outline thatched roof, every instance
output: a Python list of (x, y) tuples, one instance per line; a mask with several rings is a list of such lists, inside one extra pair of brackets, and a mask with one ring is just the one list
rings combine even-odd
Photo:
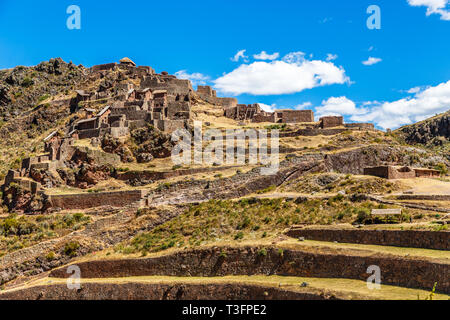
[(122, 64), (132, 64), (130, 65), (136, 66), (136, 65), (132, 60), (127, 57), (125, 57), (121, 59), (120, 62)]

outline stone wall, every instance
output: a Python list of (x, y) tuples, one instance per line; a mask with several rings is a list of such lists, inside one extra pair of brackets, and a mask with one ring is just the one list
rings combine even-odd
[(177, 95), (189, 95), (193, 90), (190, 80), (177, 79), (169, 76), (165, 77), (159, 76), (160, 78), (155, 77), (157, 76), (150, 76), (148, 77), (144, 77), (141, 83), (141, 88), (146, 88), (148, 87), (153, 89), (151, 90), (167, 90), (168, 95), (171, 96), (171, 100), (174, 100)]
[(252, 120), (255, 115), (261, 112), (261, 109), (259, 104), (246, 105), (242, 104), (238, 104), (237, 106), (233, 107), (229, 107), (224, 109), (224, 116), (238, 121), (251, 120)]
[(342, 116), (328, 116), (320, 118), (320, 127), (324, 129), (326, 128), (330, 128), (342, 126), (344, 125), (344, 121)]
[(91, 72), (97, 72), (101, 71), (110, 70), (114, 69), (117, 65), (117, 63), (109, 63), (107, 64), (103, 64), (94, 66), (91, 68)]
[[(71, 290), (67, 288), (67, 284), (56, 284), (40, 286), (36, 286), (12, 291), (8, 291), (0, 294), (0, 300), (103, 300), (166, 300), (187, 300), (191, 301), (204, 300), (283, 300), (320, 300), (337, 299), (334, 295), (317, 292), (319, 290), (308, 289), (301, 292), (291, 291), (269, 286), (236, 283), (232, 282), (228, 283), (209, 283), (205, 278), (205, 283), (201, 284), (183, 283), (172, 283), (168, 284), (160, 283), (131, 282), (127, 283), (82, 283), (82, 290)], [(263, 312), (262, 307), (259, 312)]]
[(101, 136), (100, 135), (100, 129), (92, 129), (88, 130), (82, 130), (78, 131), (78, 138), (82, 140), (83, 139), (88, 139)]
[(116, 174), (115, 178), (119, 180), (126, 181), (154, 181), (167, 179), (180, 176), (192, 175), (196, 174), (201, 173), (213, 172), (227, 170), (236, 166), (225, 166), (223, 167), (210, 167), (202, 168), (186, 169), (167, 171), (162, 172), (148, 171), (130, 171)]
[(109, 128), (110, 133), (112, 137), (117, 138), (123, 137), (128, 135), (129, 133), (129, 128), (127, 127), (113, 127)]
[(132, 190), (128, 191), (109, 192), (97, 193), (84, 193), (72, 194), (52, 195), (48, 195), (49, 208), (59, 208), (65, 210), (82, 209), (86, 209), (104, 206), (118, 207), (135, 206), (140, 206), (143, 204), (142, 199), (146, 196), (146, 191), (142, 190)]
[(353, 130), (375, 130), (374, 124), (370, 123), (347, 123), (343, 125), (347, 128)]
[[(450, 195), (444, 195), (446, 194), (440, 195), (421, 195), (409, 194), (405, 194), (395, 197), (399, 200), (420, 200), (439, 201), (450, 201)], [(448, 242), (450, 239), (447, 239)]]
[(379, 166), (377, 167), (369, 167), (364, 169), (364, 175), (369, 175), (376, 176), (387, 179), (412, 179), (418, 177), (440, 177), (440, 172), (436, 170), (425, 169), (419, 168), (404, 167), (386, 166)]
[[(20, 178), (20, 177), (12, 180), (11, 183), (15, 183), (22, 188), (28, 191), (33, 195), (37, 194), (38, 192), (41, 188), (42, 187), (41, 184), (35, 181), (25, 178)], [(5, 182), (5, 186), (9, 186), (10, 184), (7, 185)]]
[[(103, 260), (77, 263), (84, 278), (102, 278), (163, 275), (168, 276), (181, 276), (204, 277), (234, 275), (275, 275), (305, 277), (338, 278), (356, 279), (366, 281), (368, 276), (367, 268), (372, 265), (378, 265), (382, 271), (382, 283), (391, 285), (431, 290), (437, 281), (436, 291), (450, 293), (450, 280), (448, 276), (450, 267), (448, 263), (410, 257), (403, 257), (395, 255), (377, 255), (369, 254), (365, 251), (346, 254), (341, 251), (323, 248), (320, 252), (315, 248), (284, 249), (282, 255), (277, 247), (264, 247), (266, 254), (260, 255), (262, 247), (241, 247), (237, 248), (221, 247), (184, 251), (169, 255), (143, 259)], [(51, 271), (50, 277), (67, 278), (66, 267)]]
[(33, 164), (37, 164), (50, 161), (50, 155), (48, 154), (44, 154), (46, 155), (35, 156), (37, 157), (26, 158), (22, 160), (22, 169), (29, 170)]
[(286, 137), (307, 136), (315, 136), (322, 135), (326, 136), (337, 135), (347, 130), (345, 129), (337, 128), (325, 129), (311, 128), (307, 128), (305, 129), (301, 129), (296, 131), (286, 132), (280, 132), (279, 135), (280, 138)]
[(415, 171), (416, 177), (427, 177), (431, 178), (436, 177), (436, 178), (440, 177), (441, 173), (440, 171), (436, 170), (427, 169), (421, 168), (415, 168), (414, 171)]
[(154, 127), (155, 127), (162, 131), (166, 133), (171, 133), (178, 129), (184, 129), (186, 121), (184, 120), (154, 120), (153, 123)]
[(205, 97), (216, 97), (217, 95), (216, 91), (211, 88), (213, 87), (207, 86), (203, 86), (199, 85), (197, 88), (197, 92), (202, 98)]
[(374, 230), (344, 229), (320, 228), (315, 229), (311, 228), (293, 228), (286, 235), (296, 238), (303, 237), (308, 240), (313, 240), (344, 243), (370, 244), (388, 246), (420, 248), (443, 250), (450, 250), (450, 232), (446, 231), (403, 230)]
[(311, 110), (277, 110), (276, 112), (275, 110), (276, 118), (276, 122), (287, 123), (295, 123), (314, 122), (314, 112)]
[(252, 122), (258, 123), (269, 122), (275, 122), (274, 119), (274, 114), (269, 112), (260, 112), (253, 117)]

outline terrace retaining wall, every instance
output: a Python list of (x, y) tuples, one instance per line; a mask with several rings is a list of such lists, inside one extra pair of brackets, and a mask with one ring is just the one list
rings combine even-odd
[[(241, 247), (237, 248), (223, 247), (210, 248), (184, 251), (169, 255), (142, 259), (102, 260), (76, 263), (80, 267), (83, 278), (104, 278), (163, 275), (168, 276), (182, 276), (205, 277), (233, 275), (273, 275), (328, 278), (340, 278), (357, 279), (366, 281), (369, 276), (367, 272), (368, 267), (374, 265), (379, 266), (382, 271), (382, 284), (386, 284), (414, 288), (432, 289), (435, 282), (437, 282), (436, 291), (450, 293), (450, 263), (431, 261), (424, 258), (405, 257), (383, 254), (374, 255), (366, 251), (346, 253), (339, 251), (324, 248), (318, 252), (316, 248), (304, 248), (295, 250), (287, 249), (281, 251), (275, 247)], [(69, 276), (66, 272), (67, 267), (51, 271), (50, 277), (65, 278)]]
[(109, 192), (95, 193), (84, 193), (74, 194), (52, 195), (48, 195), (49, 207), (58, 208), (65, 210), (78, 209), (86, 209), (103, 206), (119, 207), (132, 206), (138, 206), (142, 205), (142, 200), (147, 193), (145, 190), (132, 190), (128, 191)]
[(407, 247), (421, 248), (443, 250), (450, 250), (450, 232), (444, 231), (403, 230), (371, 230), (349, 229), (328, 229), (322, 228), (318, 229), (306, 228), (294, 228), (287, 232), (287, 235), (294, 238), (303, 237), (309, 240), (313, 240), (333, 242), (367, 244), (390, 246)]

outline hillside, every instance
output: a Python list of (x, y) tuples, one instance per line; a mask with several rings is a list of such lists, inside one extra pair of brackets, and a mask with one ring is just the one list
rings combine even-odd
[(403, 137), (407, 143), (415, 144), (420, 143), (420, 144), (429, 145), (429, 144), (438, 146), (450, 142), (450, 110), (446, 112), (412, 125), (405, 126), (397, 130)]
[[(445, 151), (449, 138), (449, 113), (386, 134), (367, 123), (344, 123), (342, 117), (330, 116), (315, 123), (313, 110), (279, 110), (273, 113), (264, 112), (258, 104), (242, 105), (235, 98), (219, 97), (211, 87), (199, 86), (195, 91), (190, 82), (146, 66), (136, 66), (131, 59), (125, 58), (120, 61), (87, 68), (55, 59), (33, 66), (0, 71), (0, 172), (2, 176), (0, 229), (0, 299), (59, 299), (119, 299), (123, 298), (194, 299), (207, 297), (221, 299), (258, 297), (262, 299), (412, 299), (427, 298), (436, 281), (437, 299), (449, 299), (450, 283), (445, 276), (450, 269), (449, 249), (450, 180), (448, 173), (450, 158)], [(70, 292), (63, 286), (67, 266), (73, 264), (82, 267), (83, 290)], [(367, 268), (372, 265), (382, 266), (384, 290), (367, 290)], [(204, 140), (177, 144), (171, 136), (180, 130), (186, 136), (201, 132)], [(191, 161), (176, 163), (171, 155), (178, 150)], [(222, 144), (230, 133), (237, 136), (232, 145)], [(227, 152), (236, 157), (229, 161), (218, 156)]]

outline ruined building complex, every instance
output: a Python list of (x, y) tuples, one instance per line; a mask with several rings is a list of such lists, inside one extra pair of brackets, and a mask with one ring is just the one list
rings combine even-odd
[(140, 79), (140, 87), (136, 87), (133, 83), (121, 83), (115, 88), (115, 94), (106, 97), (100, 93), (87, 93), (83, 91), (77, 91), (76, 104), (88, 106), (91, 101), (107, 98), (110, 104), (94, 116), (91, 108), (85, 108), (86, 118), (73, 123), (68, 131), (70, 137), (82, 139), (102, 136), (107, 133), (115, 137), (120, 137), (128, 134), (130, 128), (136, 128), (150, 124), (162, 131), (170, 133), (179, 128), (185, 128), (190, 117), (190, 107), (193, 90), (189, 80), (182, 80), (166, 73), (156, 74), (151, 67), (136, 67), (131, 60), (124, 58), (119, 65), (111, 64), (91, 67), (91, 73), (101, 74), (105, 70), (117, 68), (128, 71), (130, 75)]
[[(108, 73), (116, 72), (120, 75), (125, 74), (124, 80), (119, 83), (112, 81), (102, 81), (99, 89), (92, 92), (81, 90), (75, 90), (76, 96), (71, 100), (70, 105), (72, 111), (81, 115), (61, 132), (55, 131), (45, 138), (45, 154), (23, 160), (21, 170), (10, 170), (5, 179), (5, 186), (15, 183), (36, 194), (42, 186), (37, 182), (29, 178), (33, 168), (51, 172), (57, 177), (56, 169), (66, 166), (64, 162), (72, 157), (76, 150), (73, 146), (75, 141), (80, 139), (100, 139), (108, 134), (116, 138), (127, 136), (131, 130), (149, 125), (153, 126), (168, 134), (180, 128), (186, 128), (191, 117), (191, 97), (194, 91), (189, 80), (181, 80), (165, 72), (157, 75), (151, 67), (141, 66), (137, 67), (129, 58), (123, 58), (119, 64), (113, 63), (95, 66), (89, 69), (87, 76), (92, 81), (106, 79)], [(103, 105), (99, 111), (92, 106)], [(136, 83), (140, 83), (139, 87)]]
[[(262, 109), (259, 104), (252, 104), (248, 105), (242, 104), (238, 104), (238, 101), (234, 98), (218, 98), (215, 90), (209, 86), (198, 86), (197, 93), (200, 98), (211, 104), (219, 106), (223, 108), (225, 117), (239, 121), (247, 121), (255, 123), (264, 123), (264, 122), (285, 124), (294, 123), (315, 123), (314, 114), (313, 110), (298, 110), (286, 109), (276, 110), (273, 112), (267, 112)], [(342, 116), (327, 116), (320, 118), (320, 123), (318, 127), (324, 129), (338, 127), (344, 127), (349, 129), (364, 130), (374, 130), (374, 125), (370, 123), (359, 123), (345, 124)]]
[(385, 166), (369, 167), (364, 169), (364, 175), (370, 175), (379, 177), (387, 179), (410, 179), (424, 177), (429, 178), (440, 177), (440, 171), (431, 169), (423, 168), (414, 168), (407, 166), (399, 166), (387, 165)]
[[(315, 123), (313, 110), (277, 110), (273, 112), (265, 112), (259, 104), (244, 105), (238, 103), (236, 98), (218, 98), (216, 91), (208, 86), (199, 86), (195, 92), (189, 80), (178, 79), (166, 72), (157, 73), (149, 66), (138, 66), (126, 57), (119, 62), (94, 66), (86, 71), (87, 84), (96, 84), (92, 87), (86, 86), (82, 89), (75, 90), (75, 95), (69, 101), (70, 111), (75, 115), (65, 129), (53, 132), (44, 139), (44, 155), (23, 159), (21, 168), (17, 170), (10, 170), (5, 179), (4, 189), (14, 183), (19, 185), (35, 194), (43, 193), (42, 189), (54, 188), (45, 184), (49, 181), (61, 181), (60, 185), (64, 184), (60, 174), (61, 169), (66, 168), (71, 159), (79, 157), (81, 145), (74, 143), (78, 140), (91, 139), (91, 144), (98, 146), (106, 135), (116, 138), (128, 137), (132, 130), (150, 125), (168, 134), (183, 128), (189, 129), (192, 118), (191, 105), (194, 101), (202, 100), (220, 109), (225, 117), (241, 122), (289, 124), (294, 123), (306, 123), (318, 134), (322, 134), (322, 129), (335, 128), (339, 131), (348, 128), (356, 130), (374, 130), (373, 124), (344, 124), (343, 118), (333, 116), (321, 118), (319, 123)], [(94, 152), (88, 156), (95, 158), (97, 164), (120, 164), (120, 156), (108, 153), (87, 148), (85, 152)], [(33, 172), (38, 175), (45, 173), (46, 177), (35, 177)]]

